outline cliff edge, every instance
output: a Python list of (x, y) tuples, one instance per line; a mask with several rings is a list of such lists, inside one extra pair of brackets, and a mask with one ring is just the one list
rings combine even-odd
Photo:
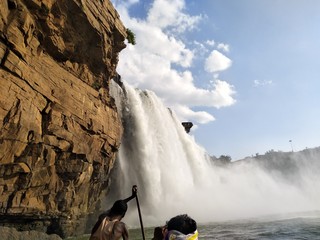
[(63, 237), (83, 233), (87, 215), (95, 210), (102, 191), (108, 186), (110, 169), (112, 169), (122, 133), (122, 126), (113, 99), (108, 95), (109, 80), (115, 76), (119, 53), (125, 46), (126, 30), (119, 19), (119, 15), (108, 0), (1, 0), (0, 5), (0, 177), (0, 225), (12, 226), (20, 230), (35, 230), (58, 234)]

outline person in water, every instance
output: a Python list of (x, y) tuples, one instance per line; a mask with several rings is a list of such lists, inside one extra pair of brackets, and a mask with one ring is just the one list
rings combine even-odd
[(174, 217), (169, 220), (166, 225), (162, 229), (162, 236), (160, 236), (159, 229), (159, 227), (155, 228), (153, 240), (198, 240), (198, 236), (197, 225), (196, 221), (186, 214), (182, 214)]
[(125, 223), (120, 220), (125, 216), (127, 209), (127, 202), (136, 197), (137, 193), (137, 187), (133, 185), (132, 190), (132, 195), (124, 200), (119, 200), (115, 201), (112, 207), (107, 211), (101, 214), (98, 219), (91, 232), (90, 240), (118, 240), (122, 238), (124, 240), (128, 240), (129, 236), (127, 227)]

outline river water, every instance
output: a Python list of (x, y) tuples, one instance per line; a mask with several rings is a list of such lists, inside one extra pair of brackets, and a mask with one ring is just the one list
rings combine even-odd
[[(216, 222), (204, 224), (198, 224), (199, 239), (206, 240), (215, 240), (213, 239), (222, 240), (320, 240), (320, 212), (308, 212), (306, 213), (272, 216), (262, 218), (238, 220), (232, 221)], [(129, 228), (129, 240), (142, 240), (141, 228)], [(149, 227), (144, 229), (146, 240), (152, 240), (154, 227)], [(83, 235), (85, 236), (67, 239), (70, 240), (88, 240), (90, 235)]]
[[(268, 240), (272, 239), (291, 240), (297, 239), (316, 240), (320, 240), (320, 212), (315, 212), (311, 213), (298, 214), (295, 216), (276, 216), (265, 218), (221, 222), (217, 222), (208, 224), (198, 224), (199, 239), (208, 240), (214, 239), (225, 240)], [(141, 229), (130, 229), (130, 239), (137, 240), (142, 239)], [(147, 228), (145, 231), (146, 239), (152, 239), (153, 233), (153, 228)]]

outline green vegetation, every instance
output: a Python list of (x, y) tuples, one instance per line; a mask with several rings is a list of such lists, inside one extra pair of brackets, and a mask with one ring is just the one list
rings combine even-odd
[(223, 163), (227, 163), (225, 164), (230, 163), (231, 163), (232, 159), (229, 155), (222, 155), (217, 159)]
[(232, 163), (232, 158), (228, 155), (222, 155), (218, 158), (214, 156), (212, 156), (210, 157), (214, 164), (215, 164), (219, 166), (225, 166)]
[(131, 30), (127, 28), (127, 31), (126, 29), (128, 43), (133, 44), (131, 45), (135, 45), (136, 44), (135, 35)]

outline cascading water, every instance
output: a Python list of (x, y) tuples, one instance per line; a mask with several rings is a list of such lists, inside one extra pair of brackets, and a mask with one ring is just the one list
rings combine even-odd
[[(269, 172), (252, 162), (242, 161), (231, 167), (216, 167), (203, 148), (197, 145), (193, 137), (186, 133), (181, 123), (173, 112), (164, 106), (161, 101), (153, 92), (134, 89), (126, 84), (124, 91), (116, 84), (111, 85), (111, 94), (115, 97), (119, 111), (121, 112), (124, 129), (124, 133), (116, 167), (113, 173), (116, 179), (112, 182), (113, 200), (126, 197), (130, 194), (131, 186), (137, 184), (139, 191), (139, 198), (145, 226), (163, 225), (165, 221), (178, 214), (187, 213), (199, 222), (205, 222), (254, 217), (265, 215), (316, 210), (320, 210), (320, 176), (319, 163), (314, 167), (308, 168), (308, 177), (302, 177), (303, 172), (299, 172), (299, 184), (294, 184), (279, 177), (274, 172)], [(138, 226), (137, 212), (131, 202), (128, 208), (135, 211), (128, 211), (125, 220), (130, 226)]]

